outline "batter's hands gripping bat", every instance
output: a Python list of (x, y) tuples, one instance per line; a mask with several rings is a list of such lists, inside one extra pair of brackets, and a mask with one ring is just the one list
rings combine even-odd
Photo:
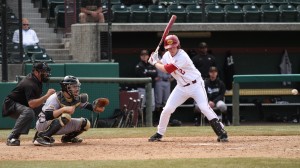
[(177, 17), (176, 15), (172, 15), (172, 16), (169, 21), (165, 29), (161, 39), (155, 51), (156, 52), (158, 52), (160, 46), (163, 42), (166, 37), (169, 33), (169, 32)]
[(92, 102), (94, 112), (103, 112), (105, 109), (105, 105), (106, 107), (109, 103), (109, 99), (107, 98), (97, 98), (97, 99), (93, 101), (93, 104)]

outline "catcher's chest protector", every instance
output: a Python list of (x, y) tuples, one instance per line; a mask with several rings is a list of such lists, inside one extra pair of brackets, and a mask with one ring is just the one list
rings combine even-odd
[(59, 102), (61, 107), (68, 106), (75, 106), (75, 107), (79, 106), (81, 102), (80, 103), (80, 98), (79, 100), (71, 99), (73, 98), (69, 99), (68, 99), (63, 96), (63, 92), (61, 91), (59, 92), (57, 92), (57, 98)]

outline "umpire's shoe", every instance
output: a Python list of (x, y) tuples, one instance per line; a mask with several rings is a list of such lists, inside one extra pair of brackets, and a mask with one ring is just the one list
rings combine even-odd
[(7, 139), (6, 145), (9, 146), (20, 146), (20, 140), (18, 139), (13, 138), (11, 139)]
[(157, 141), (161, 141), (161, 140), (163, 136), (158, 133), (155, 133), (154, 135), (150, 137), (148, 141), (151, 142)]
[(20, 134), (17, 134), (13, 132), (9, 134), (6, 144), (8, 146), (20, 146), (20, 142), (19, 137), (20, 139)]

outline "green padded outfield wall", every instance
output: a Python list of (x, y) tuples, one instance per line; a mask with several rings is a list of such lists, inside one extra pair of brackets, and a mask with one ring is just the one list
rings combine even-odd
[[(49, 64), (51, 71), (52, 77), (62, 77), (62, 78), (66, 75), (72, 75), (78, 77), (80, 80), (80, 77), (119, 77), (119, 63), (67, 63), (65, 64)], [(100, 118), (108, 118), (112, 116), (115, 109), (119, 107), (119, 84), (109, 83), (81, 83), (81, 93), (88, 93), (89, 97), (89, 102), (91, 102), (95, 99), (99, 97), (106, 97), (110, 99), (110, 103), (104, 112), (99, 115)], [(4, 99), (16, 85), (18, 83), (0, 83), (1, 88), (0, 89), (1, 95), (0, 99), (1, 103), (0, 107), (2, 110), (2, 103)], [(77, 109), (73, 116), (71, 116), (75, 118), (80, 117), (88, 118), (92, 122), (97, 118), (97, 113), (91, 112), (87, 110), (83, 110)], [(15, 120), (8, 117), (3, 118), (1, 114), (0, 121), (0, 128), (12, 128), (14, 124)], [(53, 88), (60, 91), (60, 85), (57, 83), (50, 83), (48, 84), (44, 84), (43, 91), (43, 95), (49, 88)], [(30, 73), (32, 68), (32, 64), (25, 64), (25, 74), (23, 75)]]

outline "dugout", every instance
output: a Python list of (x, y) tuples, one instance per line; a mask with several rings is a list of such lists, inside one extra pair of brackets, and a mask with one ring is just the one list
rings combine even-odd
[[(78, 77), (80, 80), (80, 77), (119, 77), (119, 67), (118, 63), (67, 63), (63, 64), (49, 64), (51, 69), (52, 77), (60, 77), (63, 79), (64, 75), (72, 75)], [(111, 117), (114, 112), (115, 107), (119, 107), (119, 85), (114, 83), (82, 83), (81, 88), (81, 93), (88, 93), (90, 102), (97, 98), (102, 97), (106, 97), (110, 99), (110, 105), (106, 107), (105, 113), (101, 113), (100, 118), (106, 118)], [(0, 102), (4, 101), (5, 96), (9, 94), (12, 89), (16, 86), (17, 82), (0, 83), (0, 92), (2, 96), (0, 98)], [(90, 119), (92, 123), (96, 116), (96, 113), (85, 110), (80, 110), (78, 108), (72, 117), (82, 117)], [(0, 128), (12, 128), (15, 122), (16, 121), (9, 117), (3, 118), (1, 114), (0, 119)], [(60, 85), (57, 83), (49, 83), (44, 85), (43, 91), (46, 92), (49, 88), (53, 88), (60, 91)], [(23, 75), (30, 73), (32, 69), (32, 64), (25, 64), (25, 70)], [(2, 109), (2, 103), (0, 105), (0, 109)], [(32, 128), (34, 127), (35, 123), (33, 123)]]

